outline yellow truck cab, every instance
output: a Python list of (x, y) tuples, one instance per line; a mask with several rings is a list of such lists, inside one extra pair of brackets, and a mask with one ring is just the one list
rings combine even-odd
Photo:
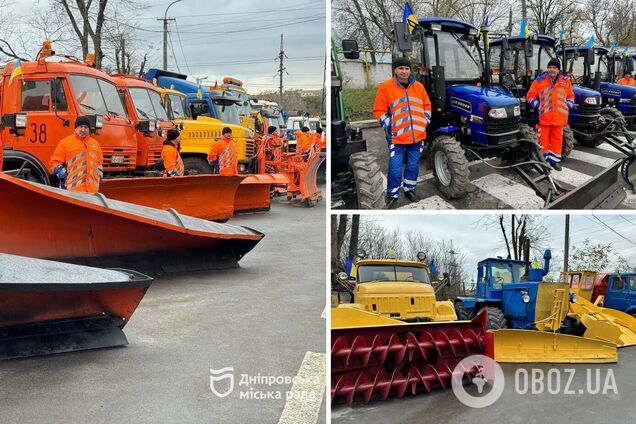
[(240, 111), (240, 117), (241, 125), (255, 132), (256, 132), (256, 120), (252, 113), (250, 102), (250, 97), (244, 87), (242, 81), (232, 77), (223, 77), (223, 83), (219, 86), (211, 86), (210, 89), (220, 89), (228, 91), (240, 99), (239, 105)]
[(239, 173), (256, 173), (256, 167), (254, 152), (254, 132), (248, 128), (224, 122), (217, 119), (199, 115), (195, 121), (192, 116), (187, 97), (184, 93), (171, 89), (158, 88), (162, 103), (170, 119), (181, 128), (181, 154), (186, 169), (191, 174), (208, 174), (213, 171), (207, 160), (207, 155), (213, 142), (220, 136), (224, 127), (232, 128), (232, 134), (237, 144), (239, 164)]
[(586, 270), (579, 270), (575, 271), (560, 272), (560, 283), (564, 283), (568, 284), (570, 288), (569, 291), (573, 294), (588, 301), (592, 301), (592, 294), (595, 282), (598, 274), (596, 271)]
[(352, 276), (340, 275), (339, 278), (347, 278), (345, 284), (349, 284), (352, 289), (352, 303), (339, 304), (337, 308), (351, 308), (407, 322), (458, 320), (451, 301), (436, 301), (435, 291), (431, 283), (428, 265), (422, 261), (410, 261), (394, 259), (362, 259), (355, 264), (355, 270)]

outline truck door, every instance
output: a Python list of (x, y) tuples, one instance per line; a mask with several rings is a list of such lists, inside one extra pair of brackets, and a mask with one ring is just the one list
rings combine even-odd
[(605, 300), (604, 305), (606, 307), (624, 311), (627, 295), (627, 283), (624, 276), (620, 275), (611, 275), (608, 282), (608, 286)]
[(625, 306), (624, 311), (630, 310), (636, 306), (636, 275), (628, 275), (627, 278), (627, 283), (626, 285), (628, 290), (627, 295), (625, 301)]

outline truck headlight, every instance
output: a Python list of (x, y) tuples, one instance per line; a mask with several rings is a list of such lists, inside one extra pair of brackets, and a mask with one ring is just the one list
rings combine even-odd
[(515, 117), (518, 116), (520, 116), (521, 112), (520, 110), (520, 106), (515, 106), (513, 110), (513, 113)]
[(596, 105), (601, 103), (597, 97), (586, 97), (584, 101), (585, 104)]
[(102, 129), (103, 127), (103, 115), (96, 115), (95, 125), (96, 129)]
[(156, 128), (156, 122), (151, 120), (150, 122), (149, 120), (149, 130), (150, 132), (154, 132)]
[(488, 115), (492, 118), (498, 119), (507, 118), (507, 113), (505, 108), (492, 108), (488, 113)]
[(254, 132), (250, 129), (246, 129), (246, 137), (248, 138), (252, 138), (254, 136)]
[(27, 115), (22, 113), (16, 113), (15, 116), (15, 128), (18, 129), (22, 129), (26, 128), (27, 124)]

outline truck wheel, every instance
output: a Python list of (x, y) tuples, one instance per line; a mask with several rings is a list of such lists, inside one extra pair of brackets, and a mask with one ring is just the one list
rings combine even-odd
[(464, 306), (462, 302), (459, 302), (454, 305), (455, 306), (455, 310), (458, 320), (470, 320), (471, 318), (471, 314)]
[(441, 136), (436, 138), (432, 141), (431, 154), (431, 158), (433, 166), (433, 171), (437, 188), (444, 196), (451, 199), (463, 197), (469, 190), (470, 185), (468, 163), (466, 159), (464, 151), (460, 144), (455, 138), (448, 136)]
[(206, 160), (202, 158), (198, 157), (187, 157), (183, 159), (184, 168), (188, 173), (189, 175), (210, 174), (212, 173), (212, 169)]
[(569, 156), (573, 149), (574, 141), (574, 134), (572, 130), (569, 125), (565, 125), (563, 129), (563, 134), (562, 151), (561, 155), (563, 159)]
[(498, 308), (490, 306), (487, 306), (480, 309), (477, 315), (484, 310), (488, 310), (488, 314), (487, 329), (500, 329), (507, 328), (507, 323), (506, 319), (502, 310)]
[(359, 152), (351, 155), (349, 159), (349, 165), (355, 180), (356, 185), (357, 205), (359, 209), (384, 209), (386, 204), (383, 185), (382, 175), (379, 167), (373, 154), (369, 152)]

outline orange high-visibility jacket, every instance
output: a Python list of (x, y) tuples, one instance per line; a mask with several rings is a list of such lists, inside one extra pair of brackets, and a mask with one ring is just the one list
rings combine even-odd
[(309, 133), (305, 133), (301, 131), (295, 131), (296, 140), (297, 142), (296, 149), (297, 153), (304, 153), (310, 150), (312, 146), (312, 139)]
[(396, 77), (379, 84), (373, 108), (373, 113), (385, 129), (393, 144), (403, 144), (418, 143), (426, 138), (426, 128), (431, 118), (431, 103), (428, 95), (423, 85), (412, 77), (409, 78), (408, 88), (404, 88)]
[(163, 161), (166, 172), (169, 176), (184, 176), (184, 165), (177, 147), (171, 141), (164, 141), (161, 153), (161, 157)]
[(559, 73), (554, 84), (553, 83), (548, 73), (544, 72), (534, 80), (527, 94), (527, 100), (530, 105), (534, 105), (538, 101), (539, 124), (546, 125), (565, 126), (568, 121), (569, 109), (575, 98), (570, 79)]
[(219, 175), (238, 175), (238, 153), (236, 143), (231, 137), (228, 139), (222, 137), (213, 143), (212, 144), (208, 156), (208, 161), (214, 161), (218, 160), (219, 164)]
[(49, 165), (51, 173), (56, 166), (62, 166), (66, 168), (67, 174), (65, 185), (66, 189), (73, 191), (92, 193), (98, 192), (101, 177), (103, 161), (103, 157), (101, 148), (98, 142), (90, 136), (82, 140), (73, 133), (63, 139), (58, 143), (52, 156)]
[(263, 142), (265, 146), (265, 151), (268, 156), (269, 160), (280, 161), (282, 157), (282, 141), (279, 134), (274, 133), (270, 135), (263, 135)]
[(617, 83), (623, 85), (636, 86), (636, 80), (632, 78), (628, 80), (628, 79), (623, 77), (617, 81)]

